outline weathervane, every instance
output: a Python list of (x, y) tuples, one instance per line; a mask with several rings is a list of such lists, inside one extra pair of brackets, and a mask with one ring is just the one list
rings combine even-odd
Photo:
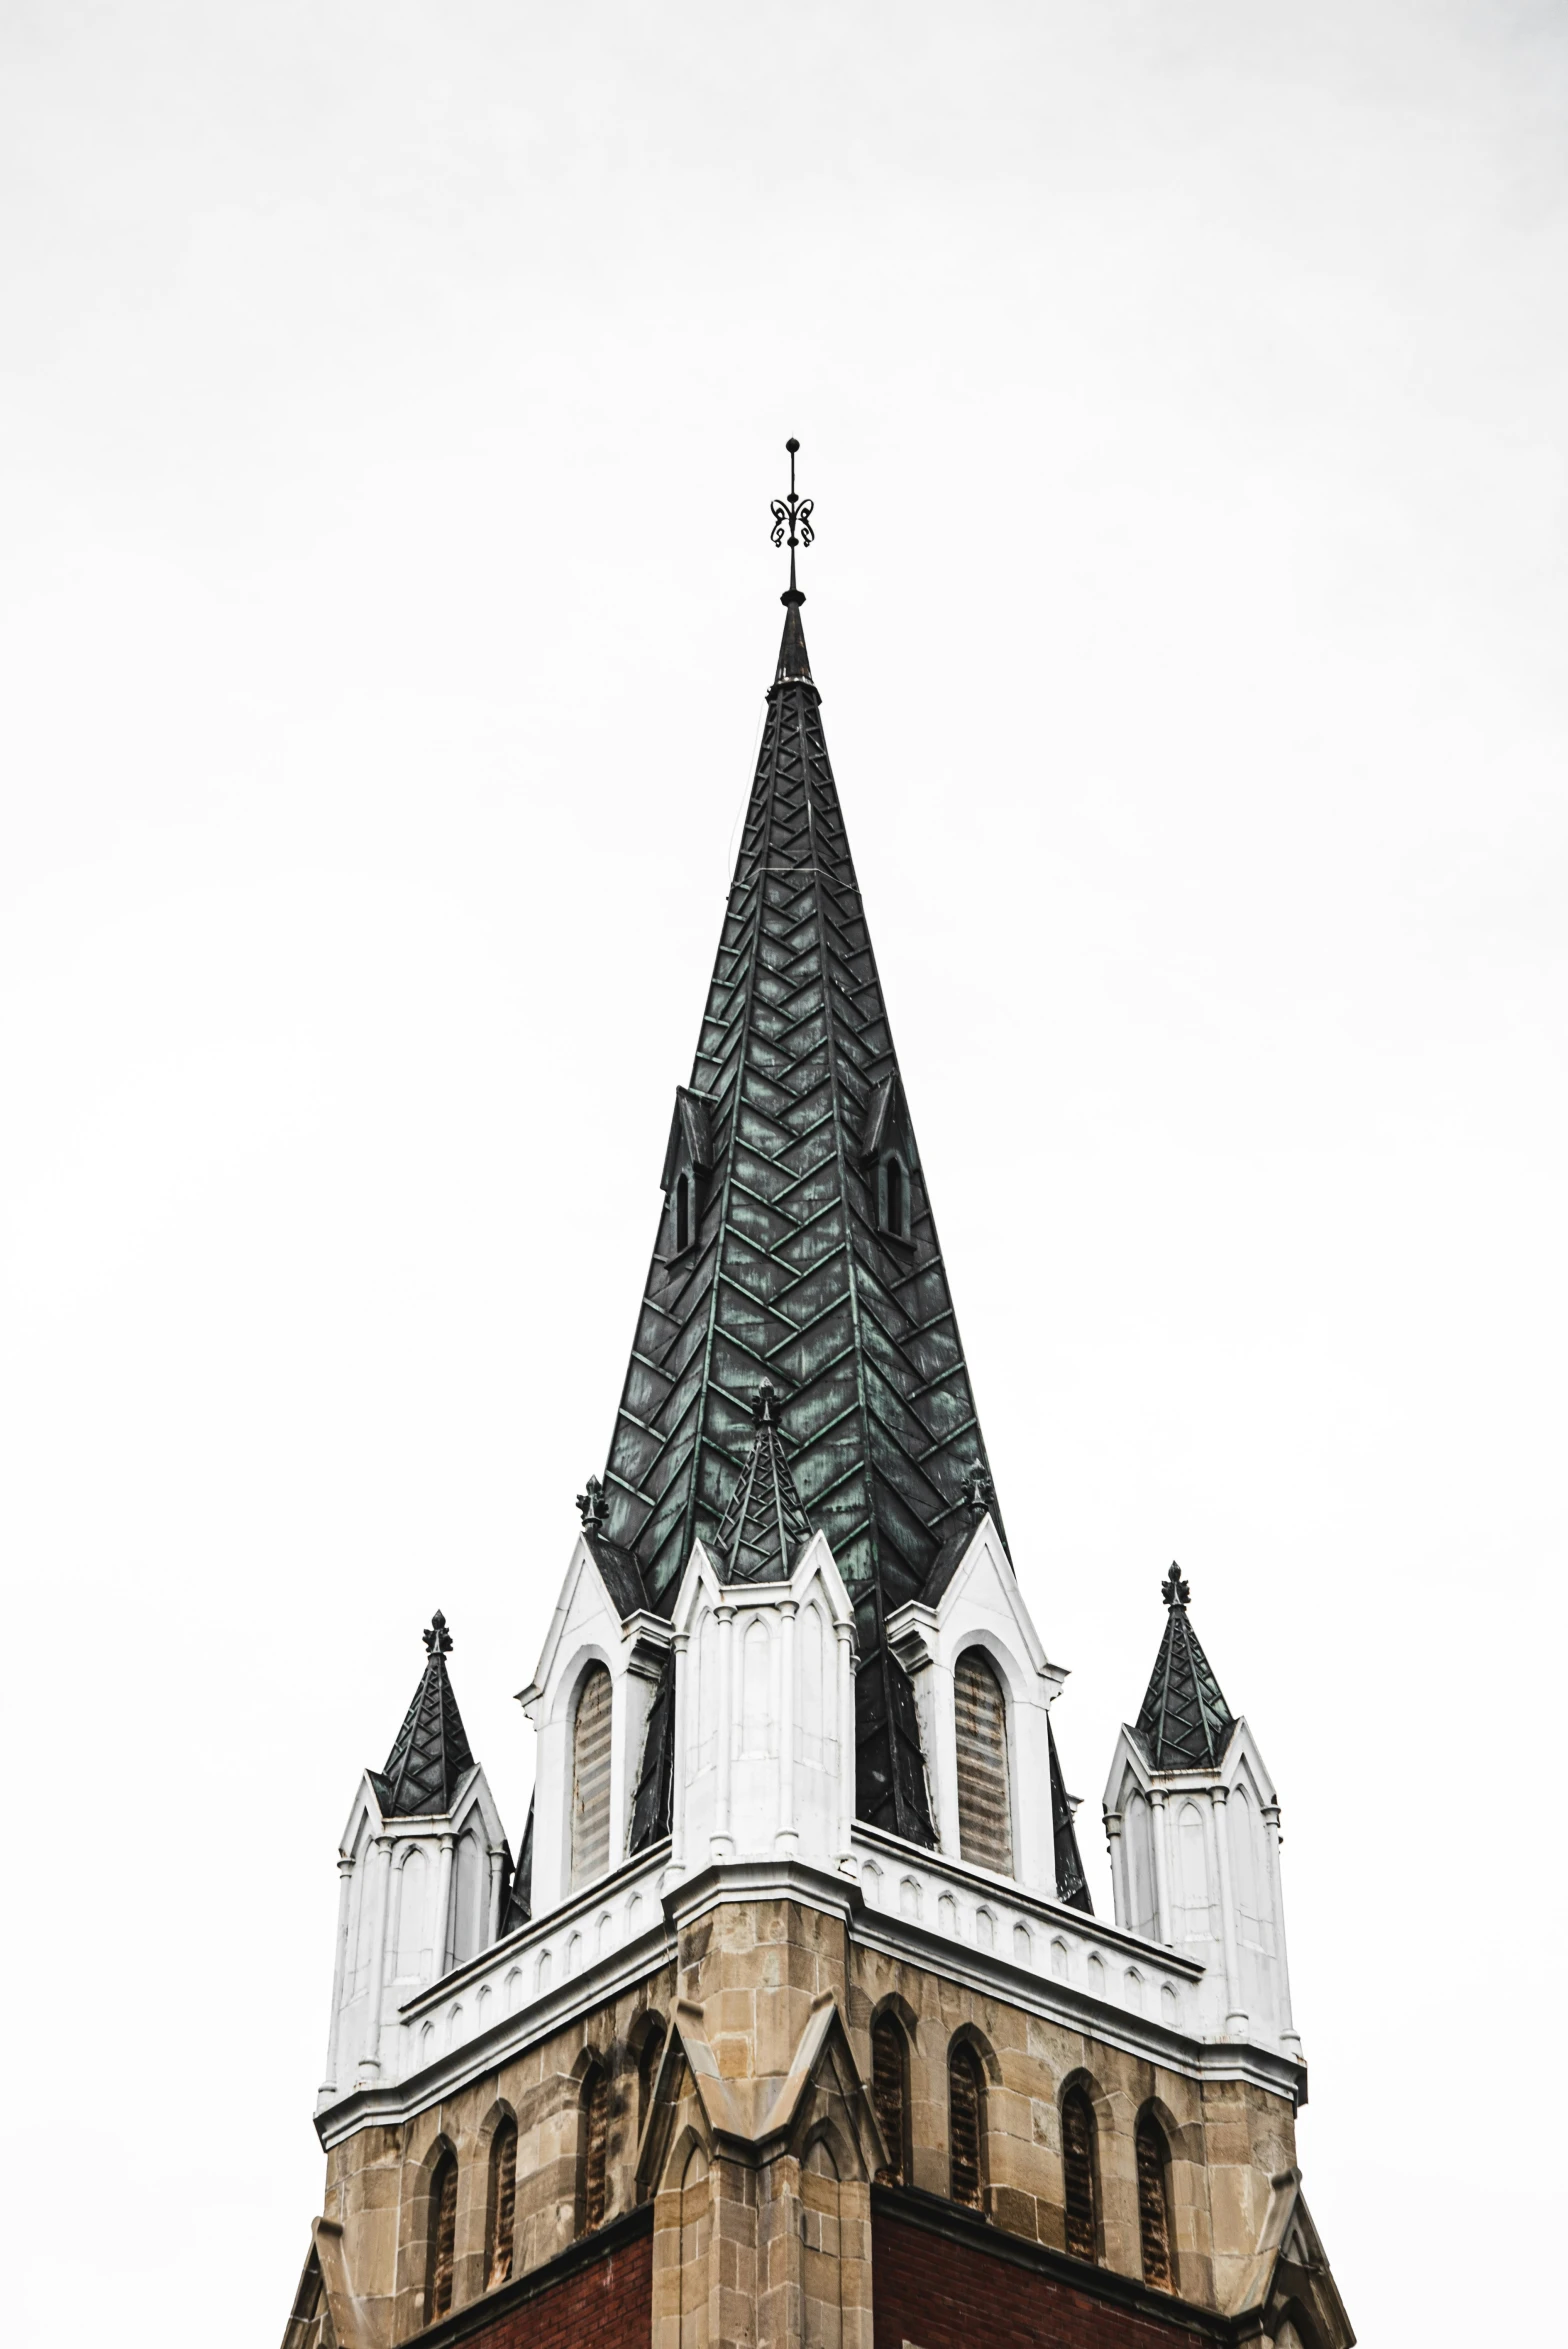
[(815, 535), (812, 525), (813, 500), (798, 497), (795, 478), (795, 458), (800, 446), (799, 441), (791, 437), (785, 444), (790, 458), (791, 480), (787, 499), (774, 499), (771, 505), (773, 524), (771, 542), (777, 549), (787, 544), (790, 550), (790, 586), (785, 601), (799, 602), (804, 600), (797, 588), (795, 568), (796, 549), (810, 547)]

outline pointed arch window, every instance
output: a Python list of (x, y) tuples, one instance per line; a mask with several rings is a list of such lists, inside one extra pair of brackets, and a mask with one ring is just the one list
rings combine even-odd
[(962, 1858), (1010, 1876), (1013, 1868), (1011, 1808), (1008, 1774), (1006, 1706), (1001, 1682), (990, 1660), (979, 1650), (970, 1650), (959, 1659), (954, 1678), (960, 1848)]
[(610, 1863), (610, 1774), (612, 1711), (612, 1691), (609, 1670), (596, 1662), (583, 1676), (575, 1706), (572, 1746), (571, 1882), (574, 1889), (606, 1873)]
[(1135, 2136), (1140, 2238), (1143, 2280), (1152, 2287), (1166, 2291), (1174, 2290), (1170, 2237), (1168, 2149), (1162, 2128), (1151, 2112), (1145, 2111), (1139, 2118)]
[(1065, 2214), (1066, 2248), (1072, 2256), (1090, 2262), (1098, 2261), (1098, 2215), (1096, 2129), (1092, 2105), (1085, 2089), (1079, 2085), (1069, 2088), (1062, 2102), (1061, 2121)]
[(486, 2270), (487, 2290), (509, 2280), (513, 2269), (516, 2206), (517, 2122), (507, 2117), (498, 2126), (492, 2143), (490, 2159)]
[(984, 2138), (985, 2102), (984, 2076), (978, 2053), (965, 2041), (958, 2041), (951, 2050), (949, 2060), (949, 2127), (950, 2197), (956, 2202), (978, 2210), (983, 2207), (982, 2155)]
[(456, 2158), (449, 2147), (444, 2149), (432, 2174), (429, 2191), (426, 2323), (432, 2323), (451, 2313), (455, 2272), (455, 2232), (458, 2174)]
[(578, 2235), (594, 2231), (603, 2224), (607, 2205), (607, 2155), (609, 2108), (609, 2074), (603, 2065), (595, 2062), (584, 2077), (581, 2102), (581, 2150)]
[(874, 2107), (888, 2153), (888, 2166), (881, 2174), (886, 2183), (907, 2183), (908, 2046), (903, 2029), (894, 2015), (886, 2011), (875, 2022), (872, 2033), (872, 2090)]

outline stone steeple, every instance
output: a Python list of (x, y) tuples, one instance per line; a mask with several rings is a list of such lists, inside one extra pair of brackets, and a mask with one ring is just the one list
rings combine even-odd
[(780, 654), (692, 1075), (678, 1099), (663, 1176), (666, 1194), (605, 1475), (607, 1537), (637, 1558), (651, 1604), (667, 1611), (696, 1539), (712, 1545), (753, 1446), (752, 1400), (760, 1374), (778, 1389), (777, 1416), (809, 1522), (825, 1534), (855, 1605), (857, 1624), (857, 1815), (928, 1846), (934, 1838), (911, 1689), (885, 1638), (888, 1615), (922, 1596), (948, 1538), (965, 1527), (964, 1477), (987, 1464), (977, 1410), (822, 726), (820, 693), (810, 673), (793, 558)]

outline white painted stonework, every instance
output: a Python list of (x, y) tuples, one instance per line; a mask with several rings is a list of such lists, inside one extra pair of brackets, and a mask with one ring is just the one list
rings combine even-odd
[(384, 1819), (370, 1775), (363, 1776), (339, 1847), (340, 1890), (333, 2006), (327, 2065), (318, 2103), (325, 2103), (398, 2072), (400, 2064), (398, 2011), (421, 1988), (466, 1963), (498, 1935), (506, 1847), (501, 1820), (481, 1768), (476, 1765), (460, 1783), (449, 1814)]
[(960, 1859), (958, 1776), (953, 1677), (958, 1660), (970, 1650), (982, 1649), (999, 1676), (1005, 1694), (1014, 1863), (1018, 1881), (1054, 1899), (1056, 1887), (1049, 1756), (1048, 1711), (1068, 1674), (1048, 1661), (990, 1513), (985, 1515), (936, 1606), (911, 1601), (888, 1617), (888, 1636), (914, 1687), (927, 1766), (933, 1819), (943, 1854)]
[(1152, 1772), (1135, 1732), (1122, 1728), (1103, 1800), (1118, 1923), (1140, 1937), (1193, 1958), (1205, 1968), (1199, 2027), (1208, 2035), (1252, 2039), (1299, 2057), (1300, 2041), (1292, 2021), (1279, 1865), (1280, 1813), (1277, 1795), (1246, 1719), (1237, 1719), (1217, 1769)]
[[(449, 1819), (382, 1820), (367, 1776), (346, 1828), (332, 2050), (317, 2113), (329, 2144), (372, 2121), (404, 2118), (645, 1976), (673, 1953), (676, 1920), (716, 1901), (786, 1894), (842, 1910), (853, 1936), (1194, 2075), (1243, 2078), (1285, 2095), (1301, 2087), (1300, 2048), (1291, 2023), (1279, 1881), (1277, 1797), (1246, 1722), (1237, 1722), (1219, 1771), (1153, 1776), (1128, 1731), (1119, 1739), (1105, 1802), (1115, 1881), (1114, 1925), (1056, 1901), (1047, 1718), (1066, 1674), (1047, 1659), (990, 1516), (984, 1517), (938, 1602), (898, 1609), (888, 1628), (915, 1688), (940, 1849), (930, 1853), (854, 1820), (854, 1612), (825, 1537), (814, 1535), (787, 1583), (724, 1585), (703, 1545), (695, 1545), (670, 1617), (619, 1617), (587, 1543), (579, 1538), (524, 1706), (538, 1736), (531, 1922), (498, 1940), (502, 1827), (479, 1769), (465, 1781)], [(959, 1853), (953, 1671), (964, 1652), (978, 1645), (1006, 1692), (1015, 1877), (967, 1864)], [(596, 1663), (612, 1677), (611, 1836), (605, 1877), (572, 1890), (568, 1869), (571, 1725), (583, 1675)], [(676, 1667), (671, 1837), (633, 1858), (626, 1849), (649, 1709), (668, 1652)]]

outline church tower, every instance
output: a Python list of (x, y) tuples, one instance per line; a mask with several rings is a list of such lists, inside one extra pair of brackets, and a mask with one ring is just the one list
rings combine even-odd
[(364, 1774), (345, 1830), (328, 2063), (315, 2114), (328, 2176), (283, 2349), (520, 2349), (578, 2341), (645, 2349), (968, 2349), (987, 2333), (1093, 2349), (1256, 2343), (1268, 2349), (1347, 2349), (1353, 2337), (1301, 2193), (1295, 2138), (1307, 2078), (1288, 1998), (1276, 1793), (1247, 1721), (1232, 1716), (1188, 1616), (1189, 1588), (1172, 1568), (1161, 1652), (1141, 1711), (1117, 1739), (1105, 1801), (1116, 1921), (1093, 1914), (1050, 1714), (1065, 1679), (1031, 1617), (997, 1497), (835, 785), (805, 641), (795, 556), (813, 537), (789, 442), (791, 490), (772, 510), (791, 563), (782, 644), (693, 1070), (672, 1104), (655, 1243), (603, 1476), (588, 1479), (556, 1609), (520, 1702), (535, 1735), (535, 1791), (515, 1863), (452, 1693), (444, 1619), (424, 1634), (428, 1664), (384, 1770)]

